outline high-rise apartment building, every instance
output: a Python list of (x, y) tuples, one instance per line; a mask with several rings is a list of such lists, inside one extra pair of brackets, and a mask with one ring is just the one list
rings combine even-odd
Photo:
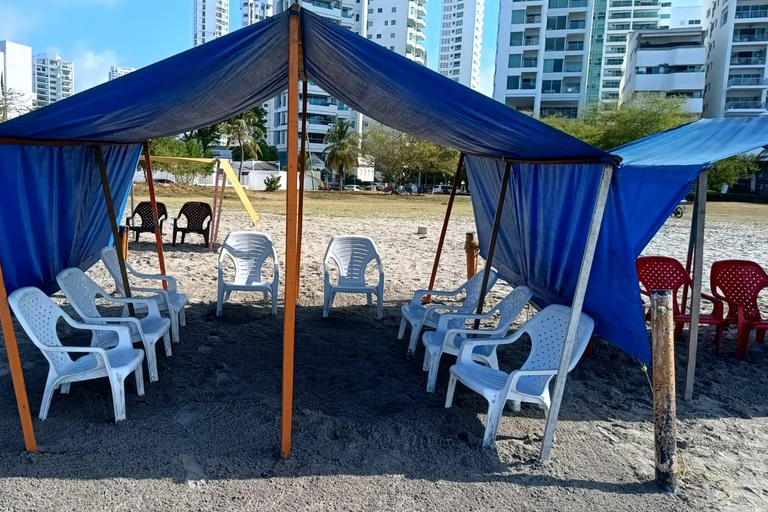
[(378, 44), (423, 65), (427, 65), (427, 51), (424, 45), (426, 24), (426, 0), (367, 0), (367, 20), (365, 33), (359, 32)]
[(75, 70), (73, 62), (64, 61), (59, 55), (44, 53), (35, 55), (34, 60), (34, 74), (33, 89), (36, 96), (35, 107), (42, 107), (73, 95), (74, 91)]
[(709, 3), (705, 16), (707, 62), (703, 112), (703, 117), (735, 117), (760, 116), (768, 114), (766, 102), (766, 91), (768, 87), (766, 60), (766, 53), (768, 42), (768, 3), (764, 0), (716, 0)]
[(475, 90), (479, 89), (480, 81), (480, 71), (483, 28), (483, 19), (485, 7), (485, 0), (443, 0), (443, 7), (441, 25), (441, 34), (438, 69), (441, 74)]
[(194, 0), (193, 42), (194, 46), (200, 45), (229, 33), (229, 0)]
[(0, 121), (4, 117), (10, 119), (30, 111), (34, 106), (33, 74), (32, 63), (32, 51), (31, 47), (8, 41), (0, 41), (0, 96), (9, 96), (8, 111), (0, 110)]
[(705, 86), (705, 70), (706, 56), (703, 42), (704, 34), (700, 26), (688, 28), (672, 28), (629, 32), (628, 49), (621, 82), (620, 100), (624, 101), (636, 95), (679, 96), (687, 98), (685, 102), (686, 110), (694, 114), (701, 115), (703, 104), (703, 90)]
[(135, 71), (135, 68), (125, 67), (111, 66), (108, 76), (108, 80), (111, 81), (115, 79), (125, 75), (131, 72)]
[[(308, 149), (316, 169), (322, 165), (322, 154), (326, 147), (323, 141), (328, 131), (339, 119), (348, 120), (359, 134), (362, 129), (362, 115), (332, 96), (310, 81), (308, 85), (307, 112), (300, 112), (300, 116), (307, 116)], [(310, 0), (300, 2), (303, 9), (307, 9), (365, 37), (367, 27), (368, 5), (367, 0)], [(282, 167), (286, 165), (287, 137), (287, 92), (283, 92), (268, 103), (268, 143), (277, 147)], [(275, 0), (273, 14), (278, 14), (290, 8), (293, 0)], [(388, 0), (375, 0), (383, 3)]]
[(576, 116), (583, 107), (601, 101), (619, 101), (629, 36), (632, 31), (701, 26), (701, 0), (502, 0), (497, 44), (496, 69), (494, 80), (494, 98), (511, 106), (535, 115), (553, 115)]
[(272, 0), (240, 0), (241, 4), (242, 26), (247, 26), (259, 22), (273, 15), (273, 11)]

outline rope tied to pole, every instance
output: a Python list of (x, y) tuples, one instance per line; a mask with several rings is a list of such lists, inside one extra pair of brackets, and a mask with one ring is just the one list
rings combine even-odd
[(479, 253), (480, 247), (479, 242), (476, 240), (466, 240), (465, 243), (464, 248), (465, 252), (468, 252)]

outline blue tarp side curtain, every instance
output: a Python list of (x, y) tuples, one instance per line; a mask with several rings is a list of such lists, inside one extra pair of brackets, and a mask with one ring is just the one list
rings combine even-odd
[(302, 11), (302, 36), (305, 71), (309, 79), (334, 96), (358, 111), (387, 126), (418, 137), (455, 148), (469, 155), (532, 161), (611, 161), (610, 155), (577, 139), (478, 93), (356, 34), (307, 11)]
[[(497, 240), (493, 263), (503, 278), (512, 285), (528, 285), (534, 292), (534, 301), (541, 307), (554, 303), (570, 305), (575, 291), (603, 166), (599, 164), (521, 164), (513, 165), (503, 209), (504, 213)], [(583, 308), (596, 322), (595, 333), (645, 362), (650, 358), (648, 339), (623, 205), (618, 176), (614, 173)], [(466, 157), (467, 168), (482, 257), (487, 256), (505, 163), (484, 158)]]
[[(59, 271), (74, 266), (86, 269), (98, 259), (98, 251), (108, 243), (112, 234), (93, 146), (30, 146), (0, 145), (0, 174), (4, 183), (0, 190), (0, 253), (6, 286), (9, 292), (24, 286), (37, 286), (49, 294), (57, 290), (55, 278)], [(105, 146), (105, 159), (108, 169), (131, 171), (109, 173), (109, 184), (116, 202), (123, 202), (129, 189), (141, 150), (141, 145), (122, 145), (118, 146)]]

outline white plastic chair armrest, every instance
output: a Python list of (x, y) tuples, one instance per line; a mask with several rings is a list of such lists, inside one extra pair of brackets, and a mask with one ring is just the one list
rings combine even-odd
[(521, 329), (512, 334), (511, 336), (499, 338), (470, 338), (465, 340), (462, 344), (457, 358), (459, 364), (468, 364), (472, 363), (472, 355), (474, 348), (478, 346), (510, 344), (518, 340), (522, 335), (524, 331)]
[(47, 352), (81, 353), (91, 353), (99, 359), (101, 360), (105, 367), (109, 367), (109, 360), (105, 349), (98, 347), (60, 346), (59, 346), (57, 347), (45, 347)]
[[(82, 330), (99, 331), (104, 331), (117, 333), (118, 337), (118, 343), (117, 347), (121, 347), (127, 349), (132, 349), (133, 345), (130, 339), (130, 331), (128, 327), (124, 325), (115, 325), (93, 324), (78, 322), (66, 316), (64, 316), (67, 323), (73, 328)], [(125, 318), (121, 318), (120, 320), (125, 320)]]
[(512, 373), (512, 379), (510, 383), (510, 389), (517, 389), (517, 383), (520, 379), (524, 377), (547, 376), (553, 376), (557, 374), (557, 370), (518, 370)]
[(169, 289), (168, 291), (172, 292), (176, 292), (177, 288), (177, 284), (175, 278), (171, 276), (164, 275), (158, 274), (147, 274), (141, 273), (137, 271), (131, 267), (129, 267), (132, 275), (139, 279), (150, 280), (154, 280), (167, 281)]
[(440, 315), (437, 330), (440, 331), (446, 331), (448, 328), (448, 323), (451, 320), (480, 320), (490, 318), (494, 312), (492, 309), (490, 312), (482, 314), (460, 313), (444, 313)]
[(453, 291), (442, 291), (434, 290), (420, 289), (415, 291), (411, 303), (413, 305), (421, 305), (425, 296), (428, 295), (435, 297), (447, 297), (459, 295), (461, 288)]
[[(131, 292), (143, 292), (152, 293), (158, 296), (162, 296), (166, 300), (166, 304), (170, 304), (169, 299), (169, 291), (161, 289), (153, 288), (131, 288)], [(140, 297), (143, 298), (149, 298), (147, 297)]]
[(103, 295), (102, 293), (103, 298), (111, 302), (122, 304), (142, 304), (146, 305), (148, 312), (147, 317), (155, 318), (160, 317), (159, 307), (156, 300), (152, 297), (115, 297), (111, 295)]

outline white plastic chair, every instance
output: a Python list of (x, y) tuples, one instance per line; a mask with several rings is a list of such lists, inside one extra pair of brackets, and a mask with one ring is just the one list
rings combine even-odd
[[(422, 339), (425, 349), (424, 364), (423, 369), (428, 372), (427, 392), (434, 392), (440, 360), (444, 353), (457, 356), (464, 341), (483, 336), (487, 341), (504, 338), (510, 327), (533, 295), (531, 291), (527, 286), (519, 286), (512, 291), (490, 310), (483, 314), (453, 313), (441, 313), (436, 331), (425, 332)], [(477, 346), (472, 353), (473, 359), (483, 363), (493, 369), (498, 370), (497, 344)], [(467, 320), (481, 320), (493, 318), (496, 314), (500, 315), (494, 329), (481, 329), (465, 328)]]
[[(535, 403), (543, 407), (547, 416), (550, 405), (549, 383), (557, 373), (565, 341), (565, 337), (571, 313), (570, 306), (552, 305), (545, 308), (509, 337), (498, 339), (469, 339), (462, 344), (457, 363), (450, 368), (451, 377), (448, 388), (445, 407), (451, 406), (457, 380), (483, 396), (489, 402), (483, 446), (489, 448), (494, 446), (498, 428), (505, 404), (510, 399), (513, 403), (513, 410), (519, 411), (521, 402)], [(509, 374), (505, 372), (483, 366), (473, 361), (473, 352), (478, 347), (489, 344), (497, 345), (513, 343), (519, 339), (526, 332), (531, 340), (531, 350), (527, 359), (521, 368)], [(588, 315), (581, 313), (568, 371), (572, 370), (580, 359), (593, 332), (594, 322)]]
[[(218, 263), (218, 279), (217, 316), (221, 316), (224, 302), (229, 299), (233, 291), (262, 292), (265, 301), (271, 297), (272, 314), (277, 315), (277, 305), (279, 278), (279, 264), (276, 251), (272, 240), (269, 235), (256, 232), (242, 231), (229, 233), (221, 248)], [(271, 256), (273, 261), (274, 273), (271, 283), (262, 281), (262, 267)], [(231, 259), (235, 266), (235, 276), (232, 282), (225, 281), (223, 270), (227, 258)]]
[[(185, 305), (189, 302), (186, 294), (178, 292), (176, 280), (170, 276), (146, 274), (140, 273), (133, 269), (127, 261), (126, 268), (129, 275), (141, 280), (156, 280), (168, 282), (168, 291), (162, 288), (146, 288), (130, 286), (131, 292), (150, 293), (155, 295), (160, 312), (167, 312), (171, 322), (171, 332), (173, 342), (179, 342), (179, 326), (186, 326)], [(116, 251), (113, 247), (106, 247), (101, 250), (101, 257), (102, 261), (115, 282), (118, 292), (125, 298), (125, 292)], [(146, 311), (140, 304), (137, 312)], [(124, 316), (127, 316), (127, 309), (124, 309)]]
[[(324, 293), (323, 316), (327, 318), (337, 293), (351, 293), (366, 294), (368, 306), (372, 304), (372, 296), (375, 292), (377, 299), (377, 315), (380, 320), (383, 315), (383, 300), (384, 272), (382, 262), (374, 241), (369, 237), (349, 235), (332, 237), (326, 252), (323, 263), (324, 267)], [(365, 278), (365, 271), (368, 264), (374, 260), (378, 267), (379, 278), (377, 285), (367, 285)], [(332, 261), (337, 266), (339, 273), (338, 283), (334, 284), (330, 283), (330, 269), (328, 264)]]
[[(41, 351), (49, 363), (49, 371), (39, 416), (42, 421), (46, 419), (53, 393), (61, 385), (61, 393), (68, 393), (72, 382), (108, 377), (111, 385), (114, 409), (115, 421), (125, 420), (126, 415), (124, 382), (127, 376), (133, 373), (135, 377), (138, 395), (144, 396), (144, 384), (141, 364), (144, 358), (144, 351), (133, 348), (128, 327), (121, 325), (101, 325), (80, 323), (70, 317), (39, 289), (31, 287), (15, 290), (9, 297), (10, 305), (28, 336)], [(117, 344), (114, 348), (62, 346), (57, 333), (57, 323), (61, 317), (71, 326), (76, 329), (110, 333), (117, 336)], [(69, 354), (86, 353), (74, 361)]]
[[(443, 312), (452, 311), (458, 313), (472, 313), (476, 311), (480, 296), (485, 269), (482, 269), (460, 287), (453, 291), (417, 290), (414, 294), (410, 304), (403, 305), (401, 309), (402, 317), (398, 337), (400, 341), (404, 336), (406, 327), (410, 322), (411, 328), (411, 334), (408, 347), (408, 356), (412, 356), (415, 351), (421, 329), (425, 327), (436, 329), (442, 311)], [(423, 304), (424, 298), (427, 294), (436, 297), (456, 297), (463, 293), (465, 298), (460, 302), (449, 304), (438, 304), (434, 303), (427, 305)], [(498, 278), (497, 272), (491, 269), (487, 285), (488, 292), (492, 289)]]
[[(69, 268), (59, 273), (56, 279), (64, 294), (83, 321), (90, 324), (113, 324), (129, 326), (132, 342), (142, 342), (144, 346), (148, 369), (151, 383), (159, 380), (155, 345), (160, 339), (164, 340), (166, 356), (171, 357), (170, 321), (160, 316), (156, 299), (133, 297), (129, 298), (115, 297), (110, 295), (78, 268)], [(99, 296), (110, 302), (123, 305), (129, 304), (140, 305), (147, 310), (148, 314), (144, 318), (121, 317), (103, 317), (97, 307), (96, 302)], [(105, 348), (111, 348), (117, 344), (117, 337), (112, 333), (96, 331), (90, 345)]]

